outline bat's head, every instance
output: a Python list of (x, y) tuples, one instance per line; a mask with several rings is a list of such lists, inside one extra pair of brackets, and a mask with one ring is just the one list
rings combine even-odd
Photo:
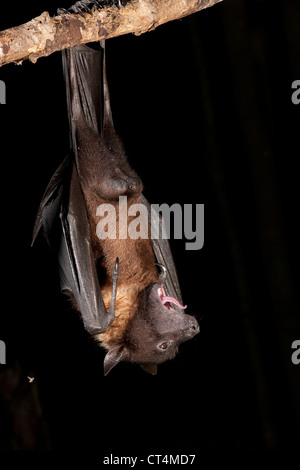
[(178, 348), (181, 343), (194, 337), (200, 330), (197, 320), (193, 317), (184, 313), (184, 309), (175, 298), (166, 295), (163, 284), (155, 283), (150, 285), (139, 294), (137, 313), (130, 322), (126, 330), (122, 343), (114, 345), (108, 352), (105, 358), (104, 365), (104, 371), (105, 375), (118, 363), (123, 360), (139, 364), (148, 372), (155, 374), (157, 365), (175, 357), (178, 351)]

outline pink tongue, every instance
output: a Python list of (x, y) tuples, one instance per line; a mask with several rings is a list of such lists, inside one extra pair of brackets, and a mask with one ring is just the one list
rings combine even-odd
[(183, 306), (174, 298), (169, 296), (163, 296), (162, 299), (161, 298), (163, 304), (168, 303), (166, 302), (172, 303), (179, 307), (179, 308), (186, 309), (187, 307), (187, 305)]

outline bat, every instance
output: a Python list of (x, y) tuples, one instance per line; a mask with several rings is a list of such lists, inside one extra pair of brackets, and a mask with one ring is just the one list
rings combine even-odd
[[(60, 274), (61, 290), (69, 295), (76, 310), (80, 312), (84, 327), (106, 350), (104, 361), (104, 376), (119, 362), (125, 361), (140, 365), (144, 370), (154, 375), (158, 365), (175, 356), (181, 343), (194, 337), (200, 331), (196, 318), (185, 313), (175, 266), (167, 239), (146, 237), (134, 238), (129, 236), (128, 229), (121, 224), (114, 237), (99, 238), (97, 231), (102, 208), (114, 208), (106, 222), (114, 223), (121, 220), (119, 202), (121, 197), (126, 197), (129, 212), (138, 204), (150, 210), (150, 205), (142, 194), (143, 186), (140, 178), (130, 166), (121, 140), (115, 131), (111, 112), (109, 91), (106, 77), (105, 42), (101, 41), (98, 51), (86, 46), (77, 46), (63, 52), (63, 70), (65, 79), (71, 148), (69, 153), (50, 180), (40, 204), (33, 232), (33, 243), (42, 227), (48, 244), (57, 256)], [(162, 217), (147, 218), (146, 223), (151, 234), (151, 229), (164, 230)], [(128, 216), (129, 223), (133, 216)]]

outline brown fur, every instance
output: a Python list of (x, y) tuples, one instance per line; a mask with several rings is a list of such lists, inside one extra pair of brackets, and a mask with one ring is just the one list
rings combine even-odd
[[(85, 197), (87, 205), (89, 218), (92, 243), (96, 261), (101, 262), (101, 270), (104, 270), (106, 276), (99, 280), (104, 302), (107, 309), (109, 308), (111, 297), (111, 277), (117, 256), (119, 259), (119, 275), (115, 308), (115, 319), (106, 332), (96, 336), (97, 340), (101, 341), (103, 347), (109, 349), (110, 345), (121, 340), (129, 322), (133, 318), (136, 313), (137, 307), (137, 300), (139, 292), (152, 282), (157, 282), (158, 276), (153, 251), (150, 239), (142, 239), (132, 240), (128, 235), (126, 239), (118, 239), (118, 230), (116, 240), (109, 239), (99, 240), (96, 234), (96, 226), (100, 219), (96, 214), (97, 207), (102, 203), (108, 202), (98, 196), (85, 191)], [(128, 198), (128, 209), (132, 203), (140, 203), (140, 193)], [(108, 201), (115, 206), (117, 221), (117, 228), (119, 221), (119, 209), (118, 202)], [(132, 218), (128, 218), (128, 226)]]
[[(121, 286), (117, 291), (117, 297), (115, 307), (115, 320), (107, 329), (104, 333), (95, 336), (96, 339), (101, 342), (102, 346), (107, 349), (113, 343), (121, 342), (129, 321), (134, 317), (137, 307), (137, 299), (140, 287), (136, 284), (128, 286)], [(111, 291), (107, 289), (102, 292), (105, 305), (108, 310), (111, 298)]]
[[(122, 360), (146, 366), (148, 371), (155, 373), (156, 365), (174, 357), (180, 343), (189, 339), (199, 332), (199, 326), (195, 318), (171, 308), (171, 304), (177, 304), (171, 293), (167, 303), (163, 284), (167, 284), (158, 273), (149, 232), (147, 239), (131, 239), (125, 232), (125, 222), (121, 225), (122, 239), (117, 232), (115, 239), (100, 239), (96, 234), (100, 218), (97, 214), (99, 206), (109, 203), (114, 206), (114, 212), (108, 211), (115, 220), (107, 221), (107, 214), (103, 214), (105, 223), (111, 223), (113, 228), (119, 226), (119, 197), (127, 196), (127, 211), (135, 204), (141, 204), (142, 182), (129, 164), (121, 141), (115, 132), (111, 116), (108, 91), (105, 74), (105, 59), (101, 56), (102, 72), (93, 60), (97, 57), (85, 47), (80, 46), (64, 55), (69, 110), (76, 167), (85, 200), (88, 217), (87, 221), (76, 173), (72, 168), (69, 214), (65, 209), (68, 186), (63, 183), (63, 193), (58, 193), (58, 204), (63, 201), (63, 215), (62, 250), (58, 252), (62, 273), (62, 279), (77, 310), (81, 309), (84, 326), (107, 350), (104, 360), (104, 371), (105, 375)], [(64, 162), (51, 182), (51, 187), (61, 186), (60, 178), (66, 167)], [(133, 221), (137, 215), (130, 217), (126, 213), (128, 229), (133, 228)], [(169, 254), (163, 257), (167, 272)], [(69, 221), (73, 223), (74, 219), (78, 224), (70, 225), (70, 230), (66, 230)], [(50, 210), (48, 223), (52, 222), (53, 214)], [(49, 202), (47, 191), (43, 204)], [(91, 244), (95, 258), (91, 260)], [(113, 292), (115, 303), (111, 305)], [(80, 266), (80, 255), (84, 257)], [(142, 232), (147, 227), (141, 227)], [(54, 210), (60, 206), (55, 205)]]

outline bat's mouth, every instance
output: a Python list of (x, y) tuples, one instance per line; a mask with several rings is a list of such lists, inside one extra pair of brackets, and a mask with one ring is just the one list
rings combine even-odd
[(162, 286), (158, 288), (158, 295), (164, 307), (171, 311), (175, 311), (172, 306), (171, 304), (173, 304), (182, 309), (186, 309), (187, 307), (187, 305), (184, 306), (179, 303), (176, 299), (170, 296), (167, 296), (166, 294), (163, 286)]

